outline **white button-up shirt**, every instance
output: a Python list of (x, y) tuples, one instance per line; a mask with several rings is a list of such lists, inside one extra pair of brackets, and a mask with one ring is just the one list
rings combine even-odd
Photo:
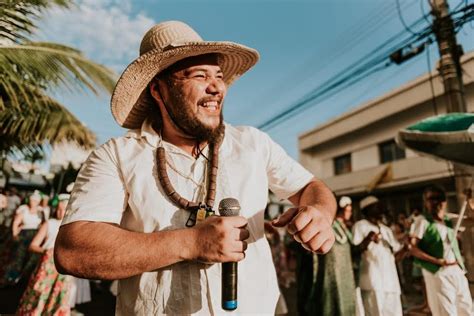
[[(177, 208), (165, 195), (157, 177), (156, 148), (162, 144), (166, 150), (168, 163), (172, 165), (167, 167), (169, 178), (176, 191), (187, 200), (202, 201), (205, 194), (199, 185), (204, 181), (206, 159), (201, 156), (196, 159), (172, 144), (163, 141), (146, 120), (140, 130), (131, 130), (123, 137), (112, 139), (92, 153), (81, 169), (75, 184), (63, 224), (79, 221), (95, 221), (115, 223), (128, 230), (147, 233), (157, 231), (184, 228), (190, 212)], [(226, 124), (225, 137), (219, 151), (219, 165), (217, 180), (216, 206), (222, 198), (232, 197), (238, 199), (241, 206), (241, 215), (247, 218), (250, 235), (246, 258), (238, 264), (238, 308), (232, 314), (274, 314), (279, 292), (276, 276), (269, 245), (264, 236), (264, 215), (269, 189), (282, 199), (288, 198), (304, 187), (314, 176), (291, 158), (263, 132), (251, 127), (234, 127)], [(221, 264), (207, 264), (196, 262), (180, 262), (152, 272), (148, 272), (119, 281), (119, 285), (116, 309), (118, 315), (195, 314), (207, 315), (228, 313), (221, 309)]]
[(382, 237), (378, 243), (372, 242), (369, 244), (367, 250), (362, 253), (361, 260), (359, 285), (362, 290), (369, 290), (385, 292), (390, 292), (400, 294), (401, 292), (400, 285), (393, 253), (395, 253), (403, 247), (395, 238), (390, 228), (382, 224), (376, 225), (364, 219), (355, 223), (353, 227), (353, 241), (354, 245), (359, 245), (370, 232), (381, 233)]

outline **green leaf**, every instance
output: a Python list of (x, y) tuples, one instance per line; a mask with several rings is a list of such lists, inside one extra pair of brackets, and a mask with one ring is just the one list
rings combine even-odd
[[(77, 91), (84, 92), (85, 88), (96, 94), (103, 91), (111, 93), (114, 87), (117, 75), (114, 72), (103, 66), (93, 62), (84, 57), (78, 50), (60, 44), (36, 42), (30, 42), (25, 44), (4, 45), (0, 46), (0, 85), (8, 86), (10, 81), (22, 82), (22, 81), (42, 87), (55, 88), (65, 88), (71, 91)], [(5, 90), (11, 100), (15, 99), (10, 90), (6, 89)], [(12, 106), (19, 106), (18, 102), (12, 102)], [(32, 100), (24, 100), (29, 103)]]
[(26, 39), (27, 36), (32, 34), (32, 33), (36, 28), (35, 22), (43, 11), (55, 5), (66, 8), (70, 7), (72, 4), (72, 0), (1, 0), (0, 7), (0, 43), (2, 39), (14, 42), (18, 42)]
[(45, 143), (55, 144), (65, 141), (77, 142), (81, 146), (85, 148), (94, 148), (96, 139), (94, 133), (81, 123), (78, 119), (59, 103), (53, 99), (43, 94), (31, 86), (29, 90), (25, 89), (25, 92), (30, 94), (35, 95), (37, 101), (34, 106), (28, 106), (24, 103), (20, 109), (13, 107), (7, 105), (4, 110), (0, 111), (0, 149), (4, 150), (11, 147), (21, 148), (22, 146), (37, 147)]

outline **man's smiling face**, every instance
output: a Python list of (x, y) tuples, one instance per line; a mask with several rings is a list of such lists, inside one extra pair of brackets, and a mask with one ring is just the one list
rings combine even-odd
[(185, 59), (173, 65), (165, 71), (160, 77), (165, 84), (160, 85), (163, 89), (160, 91), (167, 110), (173, 120), (184, 132), (200, 141), (215, 141), (223, 129), (223, 103), (227, 90), (226, 84), (223, 79), (223, 74), (218, 63), (218, 56), (215, 54), (208, 54)]

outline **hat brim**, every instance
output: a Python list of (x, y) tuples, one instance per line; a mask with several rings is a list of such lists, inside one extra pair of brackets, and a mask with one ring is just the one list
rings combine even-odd
[(230, 42), (204, 42), (198, 42), (188, 43), (178, 46), (171, 46), (164, 51), (160, 50), (153, 50), (139, 57), (128, 66), (122, 74), (115, 87), (111, 100), (111, 110), (114, 117), (118, 124), (123, 127), (132, 129), (140, 127), (144, 119), (153, 105), (153, 101), (146, 90), (151, 80), (159, 73), (178, 61), (190, 57), (213, 53), (219, 54), (219, 64), (222, 70), (224, 77), (224, 81), (227, 85), (231, 84), (253, 66), (255, 65), (259, 58), (258, 52), (251, 48), (238, 44)]

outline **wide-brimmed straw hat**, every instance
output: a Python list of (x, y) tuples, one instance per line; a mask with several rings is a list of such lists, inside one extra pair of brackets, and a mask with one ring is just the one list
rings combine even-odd
[(143, 120), (148, 114), (154, 103), (147, 88), (151, 80), (159, 73), (178, 61), (189, 57), (213, 53), (218, 53), (218, 62), (223, 74), (225, 83), (229, 85), (253, 66), (260, 59), (257, 51), (243, 45), (231, 42), (213, 42), (205, 41), (187, 24), (177, 21), (168, 21), (153, 26), (143, 37), (140, 47), (140, 56), (129, 65), (122, 74), (115, 87), (111, 100), (111, 111), (118, 124), (126, 128), (139, 128)]

